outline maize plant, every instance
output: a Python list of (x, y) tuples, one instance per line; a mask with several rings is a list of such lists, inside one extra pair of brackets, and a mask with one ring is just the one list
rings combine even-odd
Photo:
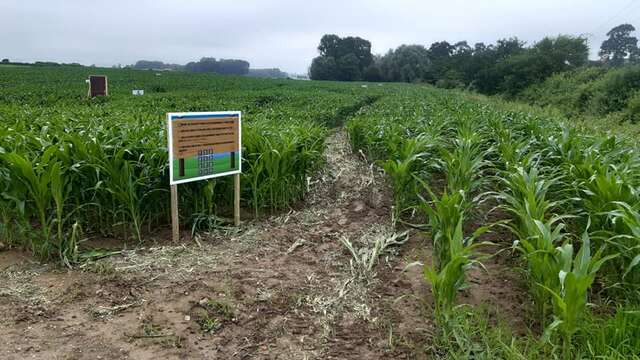
[(552, 332), (558, 330), (562, 335), (563, 354), (565, 359), (571, 359), (572, 338), (580, 328), (581, 321), (586, 311), (588, 292), (595, 279), (597, 273), (606, 262), (616, 257), (617, 255), (602, 256), (604, 248), (600, 248), (595, 254), (591, 255), (591, 245), (588, 230), (582, 234), (580, 249), (574, 258), (573, 253), (573, 245), (567, 243), (557, 248), (555, 254), (560, 269), (557, 274), (560, 287), (554, 288), (542, 283), (538, 284), (553, 297), (553, 304), (554, 320), (545, 331), (545, 338), (549, 338)]
[(522, 254), (525, 260), (532, 294), (537, 315), (542, 325), (546, 323), (551, 302), (550, 295), (536, 284), (543, 284), (548, 287), (555, 288), (557, 284), (557, 263), (554, 256), (555, 248), (563, 242), (566, 235), (565, 226), (562, 222), (566, 217), (553, 216), (550, 211), (559, 206), (559, 202), (548, 201), (547, 196), (550, 188), (557, 179), (547, 180), (541, 176), (538, 168), (533, 166), (527, 170), (522, 167), (516, 167), (499, 180), (506, 190), (496, 195), (502, 203), (501, 207), (511, 214), (513, 221), (507, 226), (517, 238), (512, 247)]
[(449, 262), (452, 252), (451, 245), (461, 240), (458, 230), (461, 230), (464, 214), (464, 200), (465, 196), (463, 192), (458, 192), (450, 193), (447, 189), (439, 196), (434, 193), (425, 183), (421, 181), (422, 186), (429, 194), (430, 202), (422, 198), (418, 207), (427, 217), (429, 227), (431, 230), (431, 238), (433, 245), (434, 259), (435, 267), (439, 270)]
[(486, 180), (483, 173), (490, 164), (487, 160), (489, 150), (482, 150), (482, 144), (468, 139), (455, 139), (453, 150), (443, 150), (442, 158), (444, 163), (442, 169), (447, 178), (447, 188), (454, 190), (458, 190), (468, 194), (474, 193), (481, 189)]
[(493, 245), (488, 242), (475, 243), (476, 238), (488, 231), (488, 227), (483, 227), (475, 231), (473, 235), (469, 237), (463, 236), (462, 223), (461, 217), (451, 238), (451, 242), (447, 247), (449, 251), (446, 255), (446, 263), (443, 258), (435, 261), (430, 265), (425, 265), (423, 271), (425, 279), (431, 284), (433, 297), (435, 302), (435, 314), (437, 319), (444, 321), (451, 312), (456, 303), (457, 292), (466, 287), (466, 272), (475, 264), (479, 264), (477, 257), (478, 255), (476, 250), (480, 246)]
[(548, 199), (550, 188), (559, 180), (556, 178), (547, 178), (542, 176), (538, 167), (533, 166), (528, 169), (521, 167), (514, 167), (511, 172), (505, 173), (499, 178), (500, 186), (504, 187), (504, 191), (495, 194), (497, 198), (501, 201), (501, 207), (513, 216), (514, 221), (511, 227), (513, 231), (520, 239), (527, 238), (538, 230), (533, 220), (544, 221), (550, 216), (552, 211), (561, 205), (561, 201), (552, 201)]
[(426, 162), (426, 158), (431, 152), (428, 150), (433, 146), (425, 135), (420, 135), (414, 139), (403, 140), (398, 150), (398, 154), (396, 159), (390, 159), (380, 162), (381, 166), (391, 181), (394, 195), (394, 217), (397, 219), (404, 209), (414, 205), (415, 195), (418, 190), (417, 184), (415, 180), (416, 176), (425, 176), (424, 170), (427, 166)]
[(31, 161), (15, 153), (4, 154), (2, 158), (7, 164), (16, 180), (13, 184), (12, 193), (23, 193), (27, 195), (26, 201), (33, 205), (35, 217), (38, 221), (40, 235), (31, 239), (30, 246), (33, 252), (44, 258), (53, 253), (57, 254), (62, 260), (68, 262), (66, 256), (74, 257), (74, 246), (70, 246), (65, 229), (65, 222), (68, 218), (65, 214), (65, 207), (70, 191), (61, 162), (56, 159), (55, 154), (58, 149), (50, 146), (35, 164)]
[(460, 191), (450, 194), (447, 189), (438, 197), (422, 180), (421, 183), (430, 196), (430, 202), (423, 199), (417, 207), (427, 215), (433, 247), (433, 264), (424, 266), (424, 275), (426, 280), (430, 282), (435, 302), (436, 316), (440, 321), (445, 319), (455, 304), (457, 292), (464, 287), (467, 270), (476, 262), (476, 248), (481, 245), (488, 245), (488, 242), (475, 243), (476, 238), (488, 231), (488, 227), (482, 227), (475, 231), (472, 236), (465, 237), (463, 232), (464, 212), (464, 193)]
[(538, 220), (532, 220), (535, 227), (531, 229), (531, 233), (526, 237), (521, 237), (512, 244), (525, 258), (531, 291), (538, 316), (543, 327), (545, 326), (548, 320), (549, 310), (551, 306), (551, 296), (543, 288), (539, 287), (540, 283), (545, 288), (554, 289), (558, 289), (558, 280), (557, 275), (560, 265), (555, 254), (556, 247), (564, 242), (566, 235), (565, 228), (561, 217), (554, 217), (546, 222)]
[(640, 264), (640, 211), (628, 204), (623, 202), (616, 202), (617, 209), (608, 214), (613, 218), (612, 223), (622, 223), (625, 228), (624, 233), (613, 236), (608, 242), (611, 249), (610, 253), (619, 254), (619, 258), (614, 261), (615, 266), (615, 270), (614, 274), (622, 274), (622, 277), (617, 276), (616, 278), (629, 289), (637, 293), (640, 289), (640, 272), (638, 268)]

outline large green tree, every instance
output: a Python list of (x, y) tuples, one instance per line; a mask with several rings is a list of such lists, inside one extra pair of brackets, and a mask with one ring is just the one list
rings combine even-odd
[(315, 58), (312, 62), (309, 72), (311, 79), (318, 80), (336, 80), (347, 81), (362, 80), (363, 76), (366, 72), (367, 68), (371, 66), (373, 62), (373, 56), (371, 53), (371, 43), (368, 41), (359, 37), (346, 37), (342, 38), (336, 35), (330, 34), (322, 36), (318, 49), (320, 56)]
[(383, 78), (388, 81), (403, 82), (413, 82), (426, 80), (430, 77), (431, 67), (431, 63), (428, 50), (424, 46), (418, 45), (402, 45), (395, 50), (390, 50), (385, 56), (380, 59), (380, 66)]
[(588, 47), (586, 38), (560, 35), (554, 38), (547, 37), (536, 43), (531, 47), (524, 50), (499, 62), (496, 67), (496, 75), (501, 79), (497, 91), (510, 95), (515, 95), (529, 86), (542, 81), (555, 73), (571, 70), (584, 65), (588, 62)]
[(309, 70), (309, 77), (314, 80), (337, 80), (338, 68), (334, 57), (328, 56), (320, 56), (313, 59), (311, 66)]
[(638, 43), (638, 39), (630, 34), (635, 31), (635, 27), (630, 24), (621, 24), (610, 30), (607, 34), (608, 38), (602, 43), (599, 54), (604, 62), (613, 66), (618, 66), (623, 64), (627, 61), (636, 62), (639, 56)]

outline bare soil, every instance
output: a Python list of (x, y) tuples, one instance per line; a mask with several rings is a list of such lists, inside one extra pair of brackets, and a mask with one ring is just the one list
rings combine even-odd
[[(166, 241), (122, 251), (116, 255), (86, 263), (73, 270), (36, 262), (28, 255), (15, 250), (0, 252), (0, 359), (404, 359), (429, 358), (427, 348), (436, 330), (432, 321), (431, 296), (420, 267), (404, 268), (414, 261), (430, 262), (429, 240), (419, 233), (410, 233), (407, 243), (388, 249), (372, 272), (362, 271), (340, 239), (348, 239), (357, 249), (371, 247), (374, 240), (395, 234), (390, 219), (391, 196), (378, 170), (365, 161), (363, 156), (351, 153), (345, 133), (339, 129), (328, 139), (325, 170), (309, 181), (309, 195), (300, 209), (243, 224), (239, 229), (220, 229), (179, 245)], [(521, 284), (506, 260), (494, 257), (485, 261), (487, 271), (473, 271), (470, 279), (474, 286), (463, 294), (463, 301), (475, 305), (485, 305), (497, 316), (506, 317), (515, 330), (525, 329), (523, 310), (526, 306)]]

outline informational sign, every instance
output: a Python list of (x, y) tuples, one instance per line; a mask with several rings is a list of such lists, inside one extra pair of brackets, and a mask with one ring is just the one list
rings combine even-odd
[(225, 112), (167, 113), (168, 129), (168, 141), (171, 185), (241, 173), (241, 112), (237, 111)]
[(108, 96), (108, 81), (106, 76), (98, 75), (90, 75), (89, 78), (89, 89), (88, 94), (91, 98), (99, 96)]
[(144, 90), (139, 90), (136, 89), (132, 90), (132, 95), (136, 96), (140, 96), (144, 95)]

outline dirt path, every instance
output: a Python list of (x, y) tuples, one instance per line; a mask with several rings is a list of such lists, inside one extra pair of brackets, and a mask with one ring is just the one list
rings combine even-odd
[[(372, 272), (362, 271), (340, 239), (350, 240), (356, 250), (373, 248), (373, 241), (391, 238), (394, 234), (390, 221), (390, 199), (380, 175), (358, 155), (351, 153), (344, 131), (340, 130), (328, 138), (325, 171), (309, 181), (310, 192), (302, 209), (243, 225), (239, 228), (202, 235), (198, 242), (175, 246), (141, 247), (85, 265), (72, 271), (35, 263), (14, 251), (0, 253), (0, 337), (3, 341), (0, 358), (13, 359), (350, 359), (424, 358), (426, 345), (434, 332), (429, 306), (430, 294), (418, 268), (402, 273), (405, 265), (417, 260), (427, 261), (431, 253), (423, 237), (414, 233), (402, 247), (390, 247)], [(513, 300), (502, 295), (504, 280), (474, 273), (474, 278), (489, 285), (466, 294), (476, 303), (486, 302), (506, 309)]]

